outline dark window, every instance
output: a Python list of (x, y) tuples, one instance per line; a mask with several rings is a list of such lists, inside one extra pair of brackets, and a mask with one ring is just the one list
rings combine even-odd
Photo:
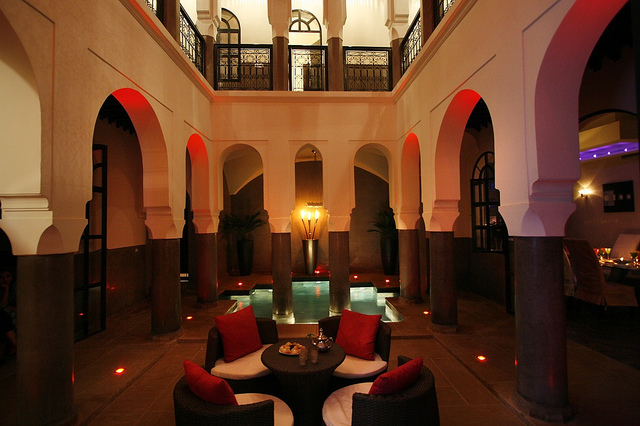
[(475, 164), (471, 181), (472, 238), (474, 252), (490, 252), (503, 253), (506, 247), (505, 243), (508, 236), (506, 226), (498, 210), (500, 203), (500, 193), (495, 187), (494, 156), (493, 152), (488, 151), (480, 155)]

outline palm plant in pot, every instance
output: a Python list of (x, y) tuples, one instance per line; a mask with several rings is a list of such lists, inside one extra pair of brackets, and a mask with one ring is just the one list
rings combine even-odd
[(250, 275), (252, 270), (253, 256), (253, 241), (250, 237), (251, 232), (267, 223), (259, 217), (260, 211), (253, 214), (242, 214), (232, 213), (226, 214), (222, 220), (223, 228), (228, 232), (235, 233), (236, 237), (236, 243), (239, 271), (242, 276)]
[(398, 255), (398, 232), (397, 230), (393, 212), (389, 210), (380, 210), (377, 215), (377, 220), (373, 222), (374, 229), (370, 229), (369, 232), (378, 232), (380, 235), (380, 249), (384, 275), (394, 275), (397, 269)]

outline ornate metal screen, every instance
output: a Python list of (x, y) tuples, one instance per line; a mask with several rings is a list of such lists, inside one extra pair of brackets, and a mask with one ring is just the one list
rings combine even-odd
[(260, 46), (241, 46), (219, 45), (215, 47), (216, 75), (216, 90), (272, 90), (272, 73), (271, 56), (272, 46), (268, 45)]
[(455, 0), (434, 0), (434, 13), (435, 25), (437, 26), (442, 19), (454, 3)]
[(204, 53), (204, 49), (205, 43), (203, 38), (190, 18), (182, 6), (180, 8), (180, 43), (183, 50), (199, 71), (205, 76)]
[(404, 74), (419, 52), (422, 46), (421, 23), (420, 13), (418, 12), (413, 22), (401, 44), (402, 60), (402, 73)]
[(322, 91), (326, 89), (326, 47), (298, 47), (290, 47), (290, 65), (291, 69), (290, 82), (292, 91)]
[(385, 48), (344, 48), (344, 91), (387, 91), (391, 90), (391, 81), (392, 83), (390, 61), (391, 49)]

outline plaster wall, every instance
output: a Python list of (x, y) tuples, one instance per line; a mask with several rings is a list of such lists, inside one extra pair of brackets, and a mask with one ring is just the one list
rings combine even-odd
[[(51, 222), (56, 232), (47, 231), (44, 239), (19, 230), (29, 228), (30, 223), (25, 223), (26, 213), (20, 216), (21, 223), (14, 228), (5, 215), (0, 226), (7, 230), (17, 254), (25, 254), (31, 250), (41, 253), (76, 251), (84, 223), (84, 205), (91, 197), (91, 148), (95, 121), (100, 107), (108, 95), (121, 88), (131, 88), (144, 96), (161, 126), (163, 140), (157, 141), (160, 151), (158, 156), (142, 155), (147, 169), (153, 167), (158, 182), (146, 182), (145, 202), (162, 210), (169, 221), (177, 221), (172, 233), (178, 234), (184, 201), (184, 156), (186, 141), (192, 132), (199, 132), (206, 141), (210, 131), (209, 88), (190, 62), (182, 55), (176, 42), (166, 40), (168, 33), (154, 17), (137, 3), (124, 0), (120, 2), (67, 2), (63, 8), (47, 1), (20, 2), (0, 1), (0, 10), (8, 20), (23, 45), (32, 67), (38, 87), (42, 116), (40, 153), (26, 146), (25, 156), (31, 161), (21, 168), (31, 175), (22, 178), (42, 182), (41, 194), (48, 202), (47, 210), (53, 213)], [(138, 134), (143, 134), (148, 122), (137, 122)], [(138, 18), (152, 23), (148, 30), (139, 24)], [(21, 238), (32, 238), (36, 241), (21, 242)], [(22, 192), (2, 195), (23, 196)], [(162, 163), (162, 156), (171, 159)], [(182, 194), (174, 198), (170, 193)], [(155, 161), (152, 167), (147, 161)]]

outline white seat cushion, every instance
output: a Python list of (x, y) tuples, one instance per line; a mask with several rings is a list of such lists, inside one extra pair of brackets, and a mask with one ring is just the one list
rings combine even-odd
[(382, 359), (379, 354), (375, 353), (374, 356), (374, 360), (367, 360), (350, 355), (346, 355), (345, 360), (338, 366), (334, 372), (335, 377), (351, 379), (363, 378), (382, 373), (387, 369), (387, 362)]
[(228, 363), (224, 362), (224, 357), (218, 359), (211, 370), (211, 374), (220, 378), (236, 380), (244, 380), (266, 376), (272, 372), (262, 363), (261, 358), (262, 352), (271, 345), (267, 344), (262, 346), (262, 348)]
[(294, 422), (294, 417), (292, 411), (286, 403), (277, 397), (271, 395), (256, 393), (235, 394), (239, 405), (242, 405), (260, 402), (269, 399), (274, 400), (274, 426), (293, 426)]
[(323, 420), (326, 426), (350, 426), (352, 419), (352, 397), (354, 393), (368, 393), (372, 385), (372, 382), (366, 382), (364, 383), (359, 383), (341, 388), (335, 391), (325, 400), (322, 411)]

